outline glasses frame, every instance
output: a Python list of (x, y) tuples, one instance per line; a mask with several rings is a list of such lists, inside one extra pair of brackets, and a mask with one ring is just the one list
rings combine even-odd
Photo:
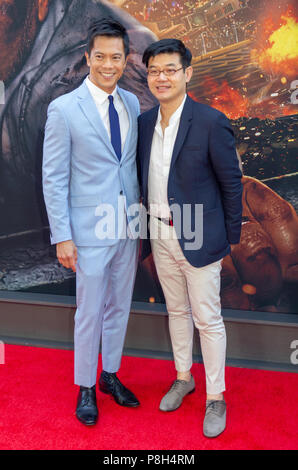
[[(159, 77), (162, 72), (166, 77), (174, 76), (176, 72), (180, 71), (180, 70), (184, 69), (183, 65), (181, 68), (175, 70), (173, 69), (170, 70), (174, 72), (169, 74), (164, 71), (168, 69), (159, 70), (155, 69), (151, 70), (147, 70), (147, 75), (151, 77), (155, 77), (155, 78)], [(151, 73), (153, 70), (154, 74)], [(157, 72), (156, 74), (154, 73)]]

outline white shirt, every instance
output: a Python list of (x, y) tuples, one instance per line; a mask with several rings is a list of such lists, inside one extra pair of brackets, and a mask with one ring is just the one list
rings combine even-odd
[(182, 103), (172, 115), (169, 121), (169, 125), (165, 128), (164, 135), (163, 133), (160, 121), (161, 121), (161, 114), (159, 109), (158, 115), (152, 141), (148, 180), (148, 195), (149, 213), (153, 216), (163, 218), (170, 218), (170, 211), (167, 194), (168, 179), (173, 150), (177, 134), (181, 116), (187, 94)]
[[(95, 85), (90, 81), (89, 77), (85, 78), (85, 82), (94, 100), (99, 113), (110, 139), (111, 139), (110, 127), (109, 114), (109, 103), (108, 96), (110, 95)], [(117, 86), (111, 94), (114, 99), (114, 105), (118, 113), (119, 119), (121, 139), (121, 147), (123, 152), (123, 150), (128, 131), (129, 127), (129, 117), (123, 102), (120, 97), (117, 91)]]

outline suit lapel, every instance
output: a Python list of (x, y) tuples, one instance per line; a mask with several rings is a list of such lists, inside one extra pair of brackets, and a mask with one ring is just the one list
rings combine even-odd
[(125, 158), (129, 144), (131, 140), (131, 137), (133, 129), (132, 116), (130, 107), (124, 93), (123, 93), (122, 89), (118, 87), (118, 93), (126, 109), (129, 119), (129, 126), (125, 142), (123, 147), (121, 161)]
[(112, 145), (106, 129), (103, 123), (95, 103), (88, 89), (87, 85), (83, 82), (78, 91), (78, 98), (79, 104), (85, 116), (91, 125), (97, 133), (102, 143), (106, 146), (109, 151), (115, 158), (118, 161), (116, 154)]
[(170, 171), (171, 171), (184, 142), (192, 121), (193, 105), (191, 98), (187, 94), (187, 96), (181, 115), (180, 122), (175, 142), (171, 162)]

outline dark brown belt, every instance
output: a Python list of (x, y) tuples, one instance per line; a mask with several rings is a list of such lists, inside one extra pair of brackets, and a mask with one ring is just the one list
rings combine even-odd
[(157, 219), (170, 226), (173, 226), (173, 221), (172, 219), (168, 219), (157, 217), (156, 217)]

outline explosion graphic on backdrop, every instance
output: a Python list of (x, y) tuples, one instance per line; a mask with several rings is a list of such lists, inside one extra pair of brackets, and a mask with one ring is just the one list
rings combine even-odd
[[(255, 37), (249, 44), (245, 41), (234, 44), (234, 55), (230, 49), (224, 53), (224, 48), (209, 54), (208, 60), (209, 64), (219, 61), (222, 55), (223, 68), (226, 67), (228, 78), (218, 78), (213, 74), (202, 76), (203, 80), (197, 83), (192, 90), (192, 96), (199, 100), (207, 102), (212, 106), (226, 114), (230, 119), (235, 120), (241, 117), (256, 117), (260, 119), (274, 119), (278, 117), (295, 115), (298, 111), (298, 100), (294, 97), (296, 86), (295, 80), (298, 76), (298, 23), (291, 7), (275, 21), (269, 16), (256, 28)], [(247, 68), (247, 73), (238, 76), (239, 63), (236, 63), (233, 77), (229, 78), (238, 48), (240, 53), (247, 56), (247, 65), (243, 64), (242, 70)], [(200, 70), (200, 61), (195, 60), (195, 71)], [(204, 66), (206, 59), (201, 58), (201, 62)], [(247, 48), (251, 48), (248, 55)]]
[[(298, 70), (298, 24), (291, 7), (286, 13), (281, 15), (279, 25), (274, 24), (273, 18), (267, 18), (264, 23), (263, 27), (263, 31), (259, 36), (258, 45), (261, 49), (252, 49), (252, 57), (259, 65), (262, 70), (272, 75), (284, 77), (283, 81), (285, 84), (287, 79), (296, 78)], [(262, 48), (263, 43), (266, 47)]]

